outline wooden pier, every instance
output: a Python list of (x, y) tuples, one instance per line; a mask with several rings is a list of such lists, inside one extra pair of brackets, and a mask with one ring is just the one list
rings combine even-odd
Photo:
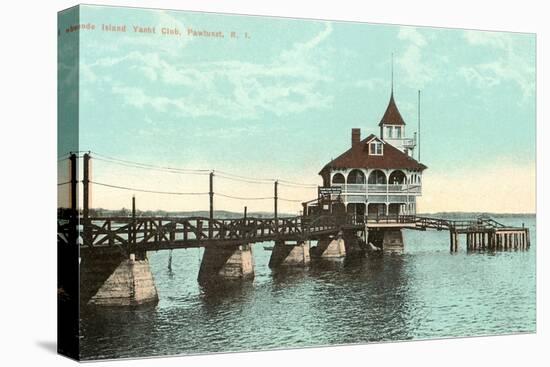
[(87, 304), (111, 306), (130, 306), (158, 302), (158, 296), (147, 258), (148, 251), (205, 247), (198, 281), (216, 283), (221, 280), (250, 279), (254, 277), (254, 260), (251, 243), (275, 241), (270, 267), (291, 266), (307, 266), (310, 261), (310, 243), (318, 245), (311, 248), (311, 256), (330, 261), (347, 256), (365, 255), (367, 251), (404, 252), (402, 229), (448, 231), (450, 238), (450, 252), (458, 252), (460, 235), (466, 235), (467, 250), (487, 249), (496, 250), (529, 249), (529, 230), (523, 227), (508, 227), (490, 218), (482, 217), (464, 221), (413, 215), (366, 213), (351, 213), (342, 209), (341, 199), (322, 195), (314, 201), (301, 203), (304, 209), (301, 215), (284, 217), (278, 211), (278, 181), (274, 182), (274, 215), (267, 217), (248, 216), (245, 206), (244, 216), (237, 218), (217, 218), (214, 211), (214, 173), (209, 173), (209, 216), (141, 216), (137, 214), (135, 197), (132, 197), (132, 214), (125, 216), (97, 216), (90, 209), (90, 179), (89, 154), (84, 154), (82, 210), (77, 205), (78, 183), (76, 154), (71, 154), (70, 207), (58, 211), (58, 250), (63, 258), (70, 258), (78, 267), (74, 272), (80, 279), (80, 301)]
[(464, 233), (466, 240), (466, 246), (467, 250), (481, 250), (485, 249), (494, 250), (511, 250), (515, 249), (524, 250), (530, 247), (529, 229), (524, 227), (508, 227), (489, 218), (479, 218), (474, 221), (460, 221), (450, 222), (449, 230), (450, 236), (450, 251), (454, 252), (458, 251), (459, 243), (459, 235)]

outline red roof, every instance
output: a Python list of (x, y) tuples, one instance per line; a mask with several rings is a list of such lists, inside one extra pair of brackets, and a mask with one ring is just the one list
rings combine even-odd
[(336, 168), (344, 169), (361, 168), (398, 169), (424, 170), (428, 167), (420, 163), (397, 148), (386, 142), (383, 144), (383, 155), (370, 155), (367, 142), (373, 139), (381, 140), (373, 134), (371, 134), (359, 143), (355, 145), (335, 159), (330, 162), (321, 170), (320, 174), (327, 169)]
[(378, 126), (382, 126), (382, 124), (405, 125), (405, 123), (396, 105), (393, 95), (393, 91), (392, 91), (389, 103), (385, 112)]

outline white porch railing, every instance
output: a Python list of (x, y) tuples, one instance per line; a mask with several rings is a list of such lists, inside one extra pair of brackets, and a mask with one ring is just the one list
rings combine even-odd
[(364, 194), (366, 193), (371, 194), (389, 193), (394, 194), (421, 194), (421, 185), (390, 184), (333, 184), (334, 187), (340, 187), (342, 190), (342, 194), (355, 194), (359, 193)]

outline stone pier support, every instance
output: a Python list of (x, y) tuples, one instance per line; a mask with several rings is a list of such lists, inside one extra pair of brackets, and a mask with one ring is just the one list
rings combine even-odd
[(224, 246), (209, 246), (205, 247), (198, 278), (199, 282), (206, 282), (220, 280), (231, 280), (254, 279), (254, 265), (251, 245), (245, 244), (246, 245)]
[(342, 236), (340, 235), (335, 238), (328, 238), (320, 239), (315, 252), (316, 256), (322, 259), (335, 259), (342, 258), (346, 256), (346, 251), (345, 242)]
[(382, 248), (385, 253), (403, 253), (404, 249), (404, 243), (401, 229), (387, 229), (383, 231), (383, 239)]
[(376, 229), (369, 229), (367, 243), (368, 248), (371, 248), (371, 244), (372, 245), (379, 249), (382, 249), (384, 253), (404, 253), (404, 243), (402, 234), (402, 230), (397, 228), (378, 228)]
[(80, 271), (81, 281), (81, 304), (86, 304), (98, 306), (117, 307), (139, 306), (149, 304), (156, 304), (158, 300), (158, 295), (153, 276), (145, 252), (138, 254), (130, 254), (129, 259), (117, 252), (99, 254), (95, 253), (89, 253), (81, 257)]
[(287, 243), (284, 241), (276, 241), (269, 262), (269, 267), (272, 268), (290, 266), (300, 266), (304, 267), (309, 265), (310, 261), (310, 247), (309, 242)]

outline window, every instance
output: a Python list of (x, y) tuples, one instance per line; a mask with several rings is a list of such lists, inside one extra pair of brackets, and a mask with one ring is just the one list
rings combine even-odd
[(383, 150), (382, 143), (378, 141), (374, 141), (369, 144), (369, 154), (372, 155), (383, 155)]
[(393, 128), (392, 126), (388, 126), (387, 129), (387, 138), (392, 138), (393, 136)]
[(336, 173), (333, 177), (332, 179), (332, 183), (337, 185), (344, 184), (345, 184), (345, 178), (341, 173)]
[(365, 177), (364, 173), (357, 169), (353, 169), (348, 175), (348, 177), (347, 182), (350, 184), (364, 184), (365, 182)]
[(368, 178), (368, 184), (375, 185), (386, 184), (386, 176), (383, 171), (377, 170), (373, 170), (370, 174)]
[(395, 127), (395, 138), (396, 138), (400, 139), (402, 135), (402, 128), (400, 127)]

